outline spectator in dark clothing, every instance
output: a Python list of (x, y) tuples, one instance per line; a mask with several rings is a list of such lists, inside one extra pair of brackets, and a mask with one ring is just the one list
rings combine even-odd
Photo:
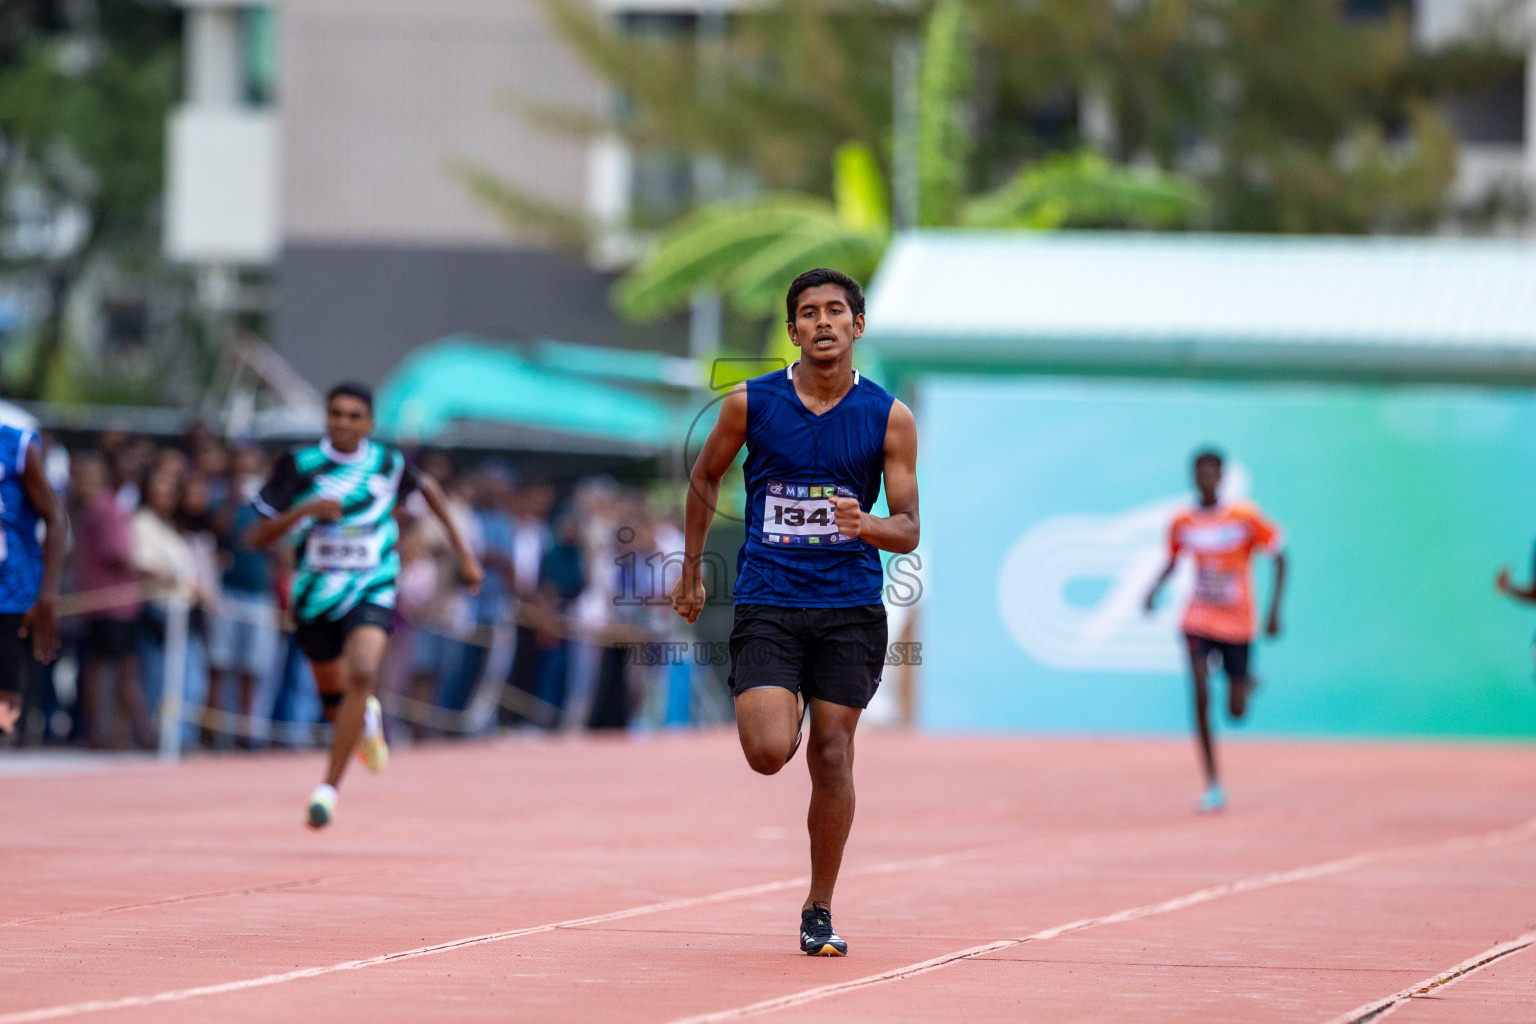
[(555, 718), (552, 728), (560, 726), (559, 717), (565, 706), (570, 662), (570, 637), (569, 608), (585, 589), (585, 572), (581, 543), (581, 525), (574, 517), (566, 517), (560, 522), (554, 543), (544, 557), (540, 570), (539, 593), (540, 603), (547, 617), (548, 626), (535, 640), (542, 652), (539, 668), (537, 697), (554, 712)]
[[(82, 739), (90, 745), (125, 745), (129, 730), (133, 741), (144, 748), (153, 744), (153, 732), (143, 696), (136, 653), (135, 624), (142, 606), (132, 590), (139, 582), (132, 563), (133, 545), (129, 514), (121, 508), (104, 460), (87, 452), (75, 459), (75, 487), (78, 511), (74, 517), (76, 545), (76, 584), (93, 608), (85, 614), (85, 631), (77, 707)], [(104, 672), (111, 676), (111, 689), (104, 679)]]
[[(278, 610), (274, 590), (270, 554), (249, 544), (248, 535), (261, 518), (249, 501), (236, 498), (229, 503), (235, 506), (223, 534), (221, 593), (221, 610), (211, 623), (208, 654), (211, 671), (210, 692), (214, 706), (246, 717), (248, 722), (256, 716), (255, 702), (262, 681), (271, 672), (278, 654)], [(232, 674), (236, 686), (232, 701), (223, 684)], [(242, 731), (238, 745), (248, 746), (252, 737)]]

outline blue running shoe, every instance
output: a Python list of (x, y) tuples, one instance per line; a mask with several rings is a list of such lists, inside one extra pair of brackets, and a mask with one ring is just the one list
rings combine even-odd
[(1212, 784), (1207, 788), (1197, 804), (1196, 809), (1199, 813), (1215, 813), (1224, 810), (1226, 805), (1226, 800), (1223, 788), (1220, 784)]

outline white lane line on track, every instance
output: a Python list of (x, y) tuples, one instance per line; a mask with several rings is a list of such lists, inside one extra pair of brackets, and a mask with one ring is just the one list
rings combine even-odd
[(1060, 925), (1020, 937), (1003, 939), (857, 979), (814, 988), (730, 1009), (673, 1020), (670, 1024), (715, 1024), (782, 1010), (860, 989), (937, 970), (953, 963), (1030, 942), (1045, 941), (1076, 932), (1173, 912), (1228, 896), (1341, 874), (1362, 867), (1403, 858), (1479, 850), (1536, 836), (1536, 820), (1520, 826), (1426, 844), (1373, 851), (1305, 867), (1269, 873), (1201, 889), (1172, 899)]
[(809, 875), (798, 878), (636, 907), (609, 913), (486, 934), (378, 956), (229, 982), (168, 991), (151, 995), (95, 1000), (0, 1015), (0, 1024), (21, 1024), (118, 1009), (150, 1006), (207, 996), (270, 986), (297, 980), (392, 963), (557, 930), (583, 927), (648, 914), (709, 904), (809, 884)]
[[(372, 957), (253, 978), (144, 995), (86, 1001), (0, 1015), (0, 1024), (24, 1024), (119, 1009), (143, 1007), (275, 985), (297, 980), (387, 964), (558, 930), (586, 927), (651, 914), (722, 902), (809, 885), (808, 874), (788, 879), (704, 895), (660, 902), (608, 913), (481, 935)], [(1019, 844), (1001, 844), (966, 849), (917, 858), (869, 865), (849, 874), (874, 875), (950, 865)], [(1144, 830), (1117, 830), (1110, 835)]]
[[(584, 927), (651, 914), (723, 902), (808, 885), (809, 875), (701, 896), (681, 898), (598, 915), (492, 933), (371, 957), (254, 978), (167, 991), (149, 995), (92, 1000), (0, 1015), (0, 1024), (26, 1024), (112, 1010), (156, 1005), (264, 987), (341, 972), (378, 966), (551, 931)], [(1019, 846), (1050, 845), (1060, 837), (1047, 837), (1020, 843), (1005, 843), (971, 848), (914, 859), (873, 864), (845, 874), (874, 875), (949, 865)], [(1536, 822), (1519, 828), (1465, 837), (1436, 844), (1437, 850), (1461, 844), (1469, 849), (1491, 844), (1490, 837), (1502, 835), (1523, 836), (1536, 830)], [(942, 959), (944, 963), (1037, 938), (1049, 938), (1075, 928), (1070, 925), (1021, 940), (1007, 940)], [(1111, 831), (1105, 834), (1069, 837), (1075, 844), (1092, 839), (1165, 831), (1165, 825)], [(887, 979), (883, 977), (847, 983), (853, 987)], [(919, 973), (933, 967), (924, 962), (906, 973)], [(737, 1016), (751, 1015), (730, 1011), (725, 1012)], [(1096, 918), (1096, 923), (1113, 923)], [(893, 978), (902, 974), (889, 972)]]
[(1432, 994), (1507, 956), (1536, 944), (1536, 932), (1530, 932), (1512, 940), (1494, 946), (1433, 977), (1384, 998), (1369, 1003), (1330, 1020), (1327, 1024), (1360, 1024), (1381, 1019), (1411, 999)]
[[(254, 978), (145, 995), (86, 1001), (0, 1015), (0, 1024), (23, 1024), (112, 1010), (154, 1005), (262, 987), (340, 972), (387, 964), (530, 935), (606, 923), (649, 914), (716, 903), (808, 885), (809, 875), (706, 895), (656, 903), (600, 915), (499, 932), (373, 957)], [(882, 862), (844, 872), (845, 877), (889, 874), (903, 871), (946, 866), (1012, 849), (1053, 844), (1063, 837), (1048, 836), (1029, 840), (991, 844), (906, 860)], [(1119, 838), (1165, 831), (1169, 826), (1158, 824), (1067, 837), (1073, 845), (1108, 838)]]

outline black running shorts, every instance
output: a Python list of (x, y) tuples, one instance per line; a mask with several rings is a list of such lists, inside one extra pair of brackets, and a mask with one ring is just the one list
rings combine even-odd
[(1236, 643), (1217, 640), (1192, 634), (1185, 634), (1194, 656), (1209, 662), (1212, 652), (1219, 653), (1222, 666), (1229, 680), (1246, 679), (1249, 674), (1251, 643)]
[(29, 670), (32, 654), (30, 638), (22, 638), (18, 634), (23, 617), (22, 613), (0, 613), (0, 693), (16, 695), (21, 693)]
[(883, 604), (843, 608), (792, 608), (738, 603), (729, 644), (732, 664), (730, 686), (735, 697), (750, 689), (775, 686), (835, 704), (862, 709), (867, 707), (881, 681), (887, 649), (887, 623)]
[(348, 637), (353, 630), (363, 626), (378, 626), (388, 633), (393, 627), (393, 611), (380, 605), (365, 602), (356, 606), (340, 619), (299, 620), (295, 630), (295, 640), (311, 663), (320, 664), (336, 660), (342, 655)]

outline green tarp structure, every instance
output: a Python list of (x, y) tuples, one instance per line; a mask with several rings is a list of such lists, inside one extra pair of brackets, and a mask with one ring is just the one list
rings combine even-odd
[[(615, 375), (603, 373), (603, 350), (545, 342), (516, 346), (459, 334), (414, 351), (381, 385), (375, 402), (380, 431), (399, 442), (529, 449), (570, 452), (651, 455), (680, 446), (696, 405), (692, 390), (681, 386), (683, 361), (642, 353), (612, 352), (612, 365), (624, 371)], [(615, 376), (635, 382), (634, 386), (614, 385), (594, 377)]]

